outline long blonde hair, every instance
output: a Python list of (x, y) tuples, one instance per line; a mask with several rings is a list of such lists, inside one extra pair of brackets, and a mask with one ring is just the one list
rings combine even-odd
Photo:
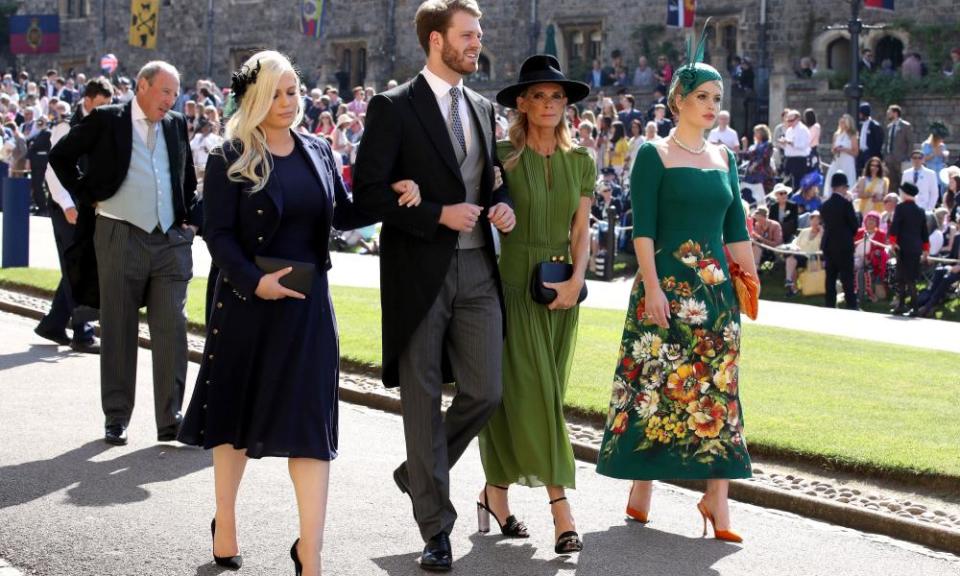
[(841, 116), (838, 122), (838, 126), (835, 134), (838, 135), (845, 133), (849, 136), (856, 137), (857, 133), (856, 125), (851, 115), (847, 113)]
[[(504, 168), (509, 171), (515, 167), (527, 145), (527, 135), (529, 127), (528, 115), (517, 108), (515, 116), (508, 129), (508, 138), (515, 149), (507, 155), (503, 162)], [(558, 149), (566, 152), (572, 149), (574, 144), (565, 115), (556, 127), (554, 134), (557, 140)], [(531, 88), (527, 88), (518, 97), (525, 97)]]
[[(272, 159), (266, 140), (266, 136), (260, 125), (267, 117), (274, 100), (274, 95), (281, 78), (285, 73), (291, 72), (297, 75), (297, 71), (287, 57), (277, 51), (261, 51), (250, 57), (244, 64), (247, 70), (255, 70), (259, 67), (255, 82), (249, 84), (236, 110), (227, 122), (225, 136), (227, 141), (235, 140), (239, 142), (240, 157), (227, 168), (228, 179), (235, 182), (249, 182), (254, 185), (249, 190), (252, 194), (263, 189), (269, 178), (272, 167)], [(304, 114), (302, 99), (298, 99), (298, 108), (292, 126), (299, 125)]]

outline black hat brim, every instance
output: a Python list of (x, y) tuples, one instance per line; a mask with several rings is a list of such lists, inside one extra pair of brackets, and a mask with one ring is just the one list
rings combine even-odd
[(584, 100), (590, 93), (590, 87), (585, 83), (577, 81), (564, 79), (536, 79), (517, 83), (507, 87), (498, 92), (496, 96), (497, 103), (508, 108), (516, 109), (517, 105), (516, 101), (518, 96), (529, 87), (535, 85), (548, 83), (557, 84), (563, 87), (567, 100), (567, 104), (572, 104)]

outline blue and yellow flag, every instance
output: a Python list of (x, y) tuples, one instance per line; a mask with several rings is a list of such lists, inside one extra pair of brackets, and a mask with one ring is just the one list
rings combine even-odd
[(301, 0), (300, 30), (303, 34), (311, 37), (318, 38), (322, 36), (324, 20), (324, 12), (329, 0)]

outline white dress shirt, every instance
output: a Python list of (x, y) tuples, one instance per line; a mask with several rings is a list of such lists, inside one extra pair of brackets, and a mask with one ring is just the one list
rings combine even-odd
[(718, 127), (711, 130), (708, 137), (708, 141), (712, 143), (720, 143), (726, 146), (729, 150), (734, 151), (739, 150), (739, 140), (738, 133), (733, 129), (729, 127), (722, 130)]
[[(441, 113), (445, 122), (449, 125), (450, 123), (449, 115), (451, 100), (449, 92), (453, 86), (448, 83), (432, 72), (425, 66), (421, 72), (428, 83), (436, 98)], [(461, 79), (456, 86), (462, 94), (459, 100), (459, 109), (466, 147), (470, 149), (473, 138), (473, 122), (466, 101), (466, 97), (463, 91), (463, 83)]]
[[(60, 182), (55, 173), (49, 162), (45, 171), (44, 178), (50, 192), (51, 197), (60, 207), (64, 212), (71, 208), (75, 208), (75, 204), (70, 194)], [(54, 126), (51, 131), (51, 148), (56, 145), (58, 141), (66, 135), (70, 129), (69, 121), (65, 119)], [(85, 110), (82, 114), (86, 115)]]
[(915, 199), (916, 204), (926, 211), (933, 211), (939, 199), (939, 186), (937, 182), (937, 174), (930, 169), (922, 165), (918, 173), (912, 166), (902, 173), (901, 183), (914, 182), (914, 174), (917, 173), (917, 179), (916, 184), (919, 190), (919, 192)]
[[(148, 137), (149, 123), (146, 114), (139, 105), (138, 101), (134, 98), (132, 101), (132, 118), (133, 128), (138, 134), (144, 142), (148, 142)], [(158, 130), (162, 127), (158, 124), (155, 128)]]
[(863, 122), (860, 129), (860, 144), (859, 149), (865, 153), (868, 148), (868, 136), (871, 119), (869, 118)]
[(937, 229), (930, 233), (928, 238), (929, 246), (929, 250), (928, 254), (931, 256), (937, 256), (943, 249), (945, 241), (942, 230)]
[(798, 121), (795, 125), (787, 129), (784, 137), (788, 142), (785, 147), (784, 151), (785, 157), (808, 157), (811, 151), (810, 142), (810, 133), (808, 128), (803, 123)]

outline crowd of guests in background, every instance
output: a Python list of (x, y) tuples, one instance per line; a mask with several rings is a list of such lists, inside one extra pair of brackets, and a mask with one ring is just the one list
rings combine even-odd
[[(944, 140), (950, 136), (944, 123), (934, 122), (920, 148), (915, 148), (914, 129), (898, 105), (888, 106), (884, 121), (874, 118), (870, 104), (860, 106), (858, 122), (846, 114), (824, 132), (813, 109), (784, 109), (776, 126), (756, 125), (749, 134), (740, 134), (730, 124), (730, 113), (722, 110), (707, 140), (723, 144), (739, 157), (742, 194), (751, 211), (757, 264), (784, 262), (787, 295), (798, 293), (798, 274), (811, 265), (809, 253), (818, 252), (823, 230), (819, 209), (835, 192), (832, 183), (838, 172), (847, 178), (846, 196), (851, 201), (858, 224), (853, 279), (856, 291), (874, 301), (886, 297), (890, 285), (896, 283), (894, 250), (888, 233), (901, 200), (901, 183), (910, 183), (918, 189), (914, 202), (925, 212), (930, 240), (928, 256), (956, 257), (957, 207), (960, 173)], [(669, 136), (675, 125), (665, 95), (676, 65), (666, 56), (639, 56), (632, 70), (616, 50), (607, 66), (596, 59), (584, 79), (594, 90), (592, 97), (567, 109), (567, 120), (577, 145), (584, 147), (597, 164), (598, 180), (591, 215), (590, 271), (601, 274), (607, 257), (608, 234), (615, 234), (615, 250), (632, 251), (629, 232), (632, 221), (629, 174), (641, 144)], [(82, 98), (87, 77), (81, 73), (64, 76), (50, 69), (36, 82), (28, 72), (5, 74), (0, 82), (0, 112), (3, 116), (1, 160), (13, 175), (33, 174), (34, 212), (44, 215), (50, 207), (43, 181), (52, 128), (68, 119)], [(303, 87), (304, 116), (299, 130), (328, 138), (346, 185), (350, 187), (357, 148), (363, 134), (367, 104), (378, 89), (373, 86), (356, 86), (349, 95), (341, 95), (335, 86)], [(232, 112), (229, 92), (208, 79), (199, 79), (181, 93), (173, 109), (185, 115), (199, 183), (210, 152), (222, 142), (224, 118)], [(929, 263), (921, 271), (931, 287), (935, 277), (949, 283), (939, 298), (927, 298), (934, 290), (924, 290), (911, 308), (912, 314), (929, 315), (955, 281), (960, 268), (954, 265), (941, 270)], [(379, 227), (372, 226), (334, 237), (337, 248), (377, 253)], [(734, 57), (728, 70), (737, 88), (753, 89), (753, 70), (749, 58)], [(124, 103), (134, 97), (130, 79), (119, 75), (112, 80), (113, 102)], [(514, 110), (497, 107), (496, 138), (504, 140)], [(816, 72), (816, 61), (802, 58), (797, 75), (810, 76)], [(861, 65), (866, 71), (877, 71), (871, 51), (864, 50)], [(950, 53), (955, 67), (960, 65), (960, 48)], [(612, 206), (615, 229), (609, 231)], [(393, 79), (384, 88), (396, 87)]]
[[(869, 48), (863, 48), (857, 63), (860, 74), (866, 76), (874, 74), (889, 78), (898, 77), (908, 80), (918, 80), (930, 76), (930, 70), (922, 54), (916, 51), (905, 51), (901, 63), (897, 66), (892, 58), (884, 58), (878, 62), (873, 50)], [(954, 47), (949, 53), (949, 58), (944, 60), (938, 74), (946, 77), (954, 77), (960, 75), (960, 47)], [(806, 55), (798, 60), (794, 69), (797, 78), (811, 78), (818, 74), (819, 70), (816, 59)]]
[[(828, 272), (816, 279), (826, 284), (808, 292), (825, 290), (827, 306), (836, 305), (835, 282), (839, 279), (844, 287), (846, 307), (857, 308), (860, 296), (875, 302), (893, 296), (892, 313), (929, 317), (948, 295), (955, 293), (960, 267), (956, 262), (959, 244), (956, 240), (959, 225), (957, 195), (960, 190), (960, 171), (944, 141), (950, 135), (944, 123), (932, 122), (920, 147), (915, 146), (913, 127), (904, 117), (900, 105), (888, 106), (885, 125), (873, 118), (871, 105), (864, 103), (859, 108), (861, 128), (848, 113), (841, 116), (831, 133), (822, 131), (814, 110), (784, 109), (774, 130), (763, 124), (753, 127), (753, 143), (740, 142), (742, 196), (751, 209), (756, 262), (766, 269), (784, 263), (786, 291), (791, 296), (798, 293), (798, 277), (807, 267)], [(832, 224), (821, 215), (829, 202), (839, 215)], [(922, 229), (901, 230), (908, 218), (923, 221)], [(925, 290), (917, 291), (918, 282), (925, 284)], [(722, 121), (714, 132), (724, 130)], [(836, 195), (845, 202), (829, 200)]]

